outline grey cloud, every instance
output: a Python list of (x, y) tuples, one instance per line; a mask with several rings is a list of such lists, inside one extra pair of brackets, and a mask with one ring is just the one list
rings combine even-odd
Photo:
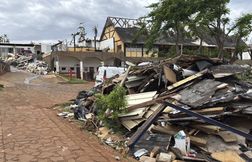
[[(106, 20), (107, 16), (117, 16), (135, 18), (142, 16), (148, 13), (148, 10), (144, 7), (158, 0), (144, 0), (146, 1), (133, 0), (64, 0), (1, 0), (0, 7), (0, 34), (7, 33), (11, 40), (54, 40), (70, 38), (70, 34), (76, 30), (80, 22), (84, 22), (88, 36), (92, 38), (92, 28), (97, 24), (100, 33)], [(233, 15), (239, 15), (243, 11), (251, 11), (251, 7), (247, 4), (250, 0), (232, 0), (230, 5), (231, 9), (235, 8)]]

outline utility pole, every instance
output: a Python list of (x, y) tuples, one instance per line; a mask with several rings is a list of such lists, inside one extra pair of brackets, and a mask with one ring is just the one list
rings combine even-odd
[(76, 38), (75, 38), (78, 34), (79, 36), (79, 32), (75, 33), (73, 33), (72, 36), (73, 36), (74, 48), (74, 52), (76, 52)]

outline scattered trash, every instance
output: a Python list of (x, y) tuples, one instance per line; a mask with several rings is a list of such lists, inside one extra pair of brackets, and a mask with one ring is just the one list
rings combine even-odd
[[(251, 123), (252, 105), (252, 83), (248, 76), (252, 76), (251, 71), (251, 67), (225, 63), (221, 60), (198, 56), (190, 56), (182, 55), (176, 58), (164, 60), (159, 63), (143, 63), (138, 66), (128, 63), (129, 67), (125, 73), (109, 79), (88, 91), (80, 91), (70, 109), (74, 115), (75, 119), (83, 121), (84, 128), (95, 133), (103, 142), (120, 151), (128, 154), (141, 161), (172, 161), (176, 160), (189, 161), (207, 161), (214, 162), (222, 159), (222, 155), (226, 156), (230, 155), (234, 156), (233, 160), (247, 159), (251, 159), (252, 133)], [(125, 110), (117, 114), (109, 108), (115, 107), (117, 102), (107, 102), (112, 105), (102, 105), (107, 108), (103, 115), (108, 119), (114, 118), (116, 116), (119, 120), (115, 122), (109, 122), (105, 123), (101, 120), (100, 111), (96, 104), (97, 98), (97, 94), (105, 96), (112, 93), (116, 86), (124, 87), (127, 94), (125, 98), (126, 104)], [(118, 131), (114, 126), (119, 129), (121, 135), (115, 133)], [(64, 111), (60, 116), (68, 116)], [(223, 152), (223, 150), (232, 150), (232, 152)], [(238, 149), (242, 146), (242, 151)]]
[(0, 57), (0, 75), (4, 74), (5, 73), (10, 71), (10, 67), (9, 64), (5, 63)]
[(115, 156), (115, 159), (118, 161), (120, 161), (120, 157), (119, 156)]
[(139, 149), (141, 150), (137, 150), (134, 154), (134, 156), (137, 160), (138, 159), (142, 156), (145, 155), (147, 155), (148, 151), (149, 150), (143, 149)]
[(17, 54), (8, 53), (8, 56), (3, 61), (8, 64), (16, 67), (17, 69), (22, 70), (26, 70), (26, 71), (40, 75), (46, 75), (48, 73), (49, 69), (47, 64), (43, 61), (35, 60), (35, 55), (31, 53)]

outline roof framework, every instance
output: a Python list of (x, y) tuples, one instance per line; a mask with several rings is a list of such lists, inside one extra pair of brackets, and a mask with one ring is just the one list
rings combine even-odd
[(127, 28), (135, 26), (141, 21), (138, 19), (125, 18), (119, 17), (108, 17), (106, 21), (105, 26), (106, 27), (113, 25), (115, 27)]

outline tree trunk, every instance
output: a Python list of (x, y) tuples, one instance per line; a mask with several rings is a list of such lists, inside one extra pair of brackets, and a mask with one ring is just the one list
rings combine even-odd
[(252, 49), (248, 51), (248, 52), (250, 56), (251, 61), (252, 59)]
[(94, 38), (94, 48), (96, 52), (96, 35)]
[(176, 24), (176, 36), (175, 45), (176, 51), (176, 55), (179, 55), (180, 54), (179, 45), (179, 39), (180, 33), (178, 24)]
[(223, 44), (224, 43), (220, 42), (216, 44), (219, 44), (217, 45), (218, 47), (218, 51), (219, 49), (218, 54), (218, 58), (223, 59), (224, 58), (223, 53)]
[(224, 39), (224, 37), (225, 37), (223, 32), (226, 32), (222, 30), (221, 27), (221, 17), (222, 16), (218, 17), (217, 22), (217, 31), (216, 40), (219, 51), (218, 54), (218, 58), (223, 59), (224, 59), (223, 56)]
[(179, 46), (178, 41), (179, 43), (179, 37), (177, 32), (176, 37), (175, 45), (176, 51), (176, 55), (179, 55)]
[(242, 52), (240, 52), (239, 54), (240, 56), (241, 61), (243, 58)]
[(200, 55), (203, 55), (203, 51), (202, 47), (203, 43), (203, 41), (200, 37), (200, 41), (199, 52)]

